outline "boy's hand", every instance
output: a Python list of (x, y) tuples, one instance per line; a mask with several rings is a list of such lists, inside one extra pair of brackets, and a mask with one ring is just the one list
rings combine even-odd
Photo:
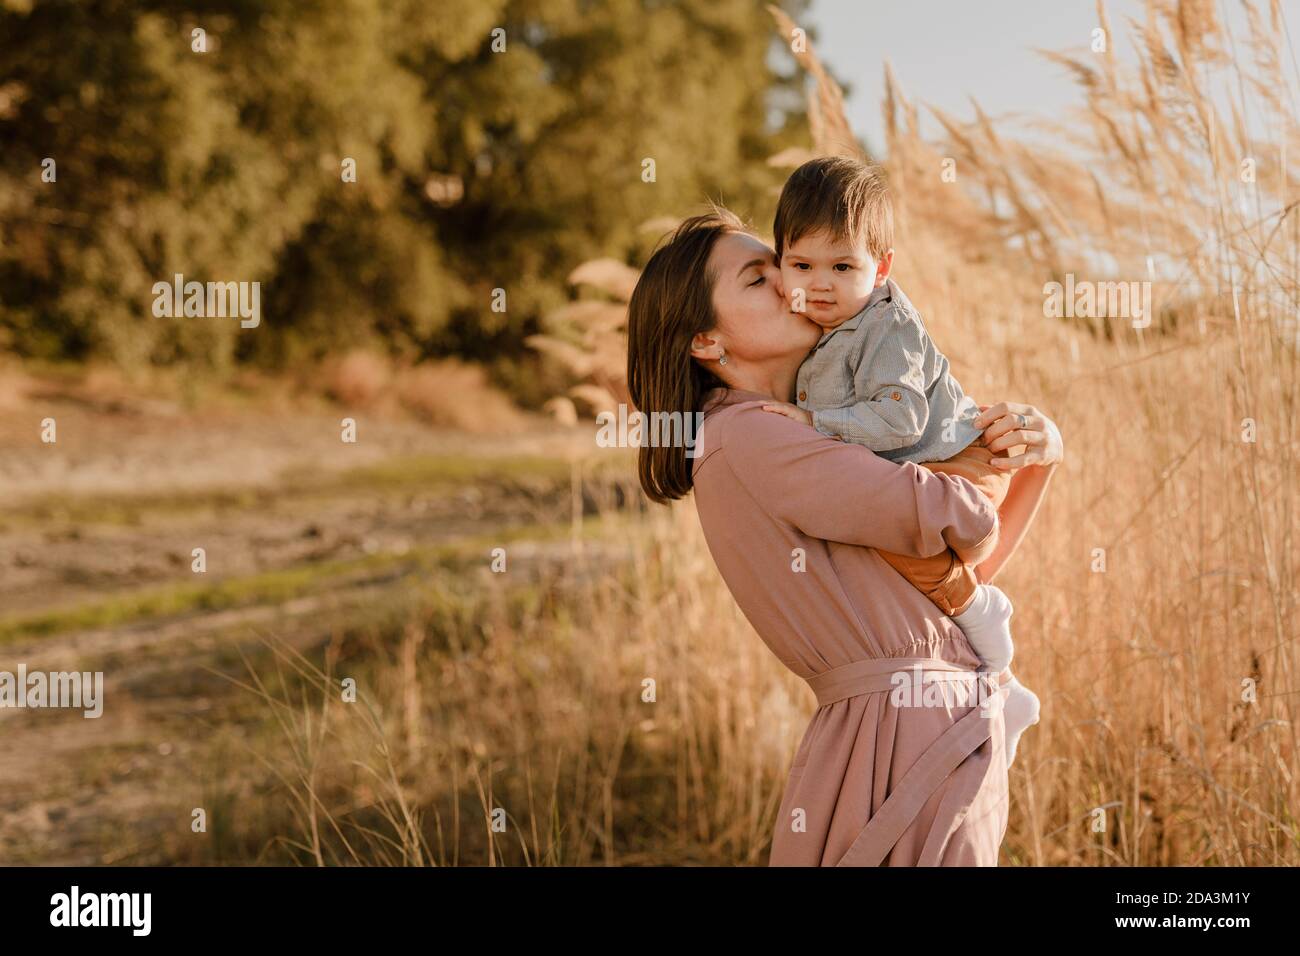
[(763, 404), (762, 410), (782, 415), (796, 421), (812, 427), (812, 412), (788, 403)]

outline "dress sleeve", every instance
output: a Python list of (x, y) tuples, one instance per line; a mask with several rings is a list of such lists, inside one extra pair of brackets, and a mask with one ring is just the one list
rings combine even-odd
[(721, 450), (745, 490), (769, 513), (814, 538), (872, 547), (914, 557), (931, 557), (950, 547), (962, 552), (976, 549), (997, 532), (997, 513), (990, 500), (965, 478), (933, 473), (911, 462), (892, 463), (862, 446), (827, 437), (815, 429), (779, 415), (763, 411), (758, 404), (738, 407), (721, 432)]

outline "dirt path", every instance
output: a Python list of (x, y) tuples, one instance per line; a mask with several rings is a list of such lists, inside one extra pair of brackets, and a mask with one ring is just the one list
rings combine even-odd
[[(232, 686), (207, 670), (230, 663), (237, 647), (256, 650), (258, 629), (271, 629), (305, 649), (326, 641), (339, 608), (387, 602), (432, 547), (564, 517), (571, 505), (564, 458), (590, 448), (590, 435), (539, 422), (536, 430), (509, 437), (475, 437), (434, 431), (414, 423), (360, 419), (357, 445), (340, 442), (338, 415), (179, 415), (173, 409), (101, 408), (47, 399), (0, 415), (0, 620), (12, 625), (0, 634), (0, 669), (104, 671), (104, 716), (91, 720), (69, 710), (0, 710), (0, 863), (161, 863), (159, 832), (185, 833), (190, 822), (182, 776), (195, 747), (194, 727), (216, 718)], [(39, 420), (51, 414), (57, 420), (58, 442), (40, 444)], [(192, 551), (205, 549), (207, 572), (192, 571)], [(529, 475), (530, 461), (556, 460), (542, 475)], [(12, 622), (40, 622), (30, 633)]]

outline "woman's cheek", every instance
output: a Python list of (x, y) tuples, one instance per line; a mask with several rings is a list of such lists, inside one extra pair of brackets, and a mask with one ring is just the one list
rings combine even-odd
[(783, 287), (785, 291), (785, 299), (791, 309), (806, 313), (807, 309), (806, 301), (807, 297), (806, 287), (808, 280), (806, 273), (792, 272), (788, 278), (783, 278)]
[(791, 290), (795, 287), (791, 285), (782, 277), (781, 287), (773, 290), (777, 301), (783, 310), (788, 310), (790, 307), (790, 302)]

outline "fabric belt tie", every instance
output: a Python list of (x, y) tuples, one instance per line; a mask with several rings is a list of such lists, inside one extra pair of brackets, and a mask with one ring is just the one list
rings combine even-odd
[[(841, 866), (879, 866), (934, 793), (962, 762), (992, 736), (994, 721), (1000, 717), (1005, 694), (1001, 693), (994, 673), (974, 670), (936, 658), (874, 658), (847, 664), (807, 678), (820, 707), (865, 694), (900, 689), (908, 704), (924, 693), (924, 685), (933, 682), (985, 682), (983, 700), (977, 695), (978, 687), (968, 688), (964, 699), (972, 704), (970, 712), (953, 723), (911, 766), (836, 865)], [(951, 831), (932, 830), (918, 861), (922, 864), (938, 856)]]

